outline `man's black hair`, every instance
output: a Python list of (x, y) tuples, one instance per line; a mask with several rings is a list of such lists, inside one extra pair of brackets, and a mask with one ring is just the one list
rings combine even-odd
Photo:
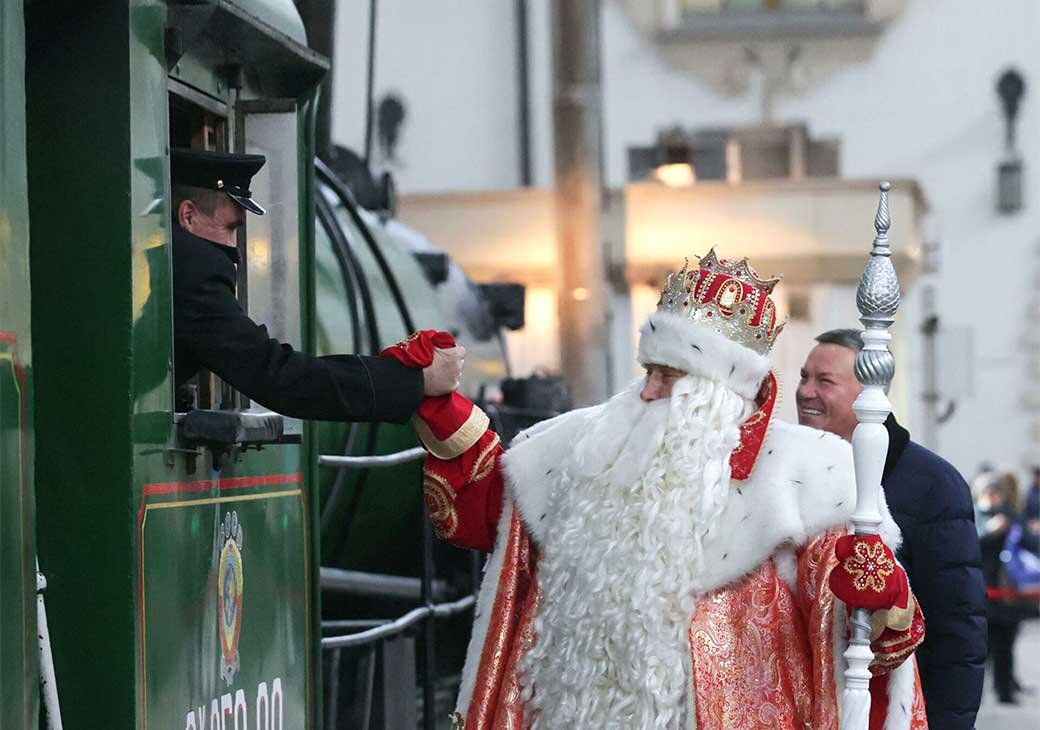
[(822, 344), (832, 344), (840, 346), (858, 353), (863, 349), (864, 345), (860, 331), (853, 329), (832, 329), (822, 333), (815, 338), (816, 342)]

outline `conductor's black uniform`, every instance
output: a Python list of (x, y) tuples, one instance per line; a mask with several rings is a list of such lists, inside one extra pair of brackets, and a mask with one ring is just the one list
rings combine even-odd
[[(194, 235), (174, 223), (172, 244), (175, 370), (175, 383), (178, 388), (203, 366), (261, 405), (286, 416), (316, 420), (405, 422), (415, 411), (423, 395), (423, 371), (406, 367), (393, 359), (352, 355), (310, 356), (270, 337), (265, 327), (252, 321), (242, 309), (236, 297), (238, 250)], [(173, 150), (173, 183), (221, 190), (249, 211), (264, 212), (251, 198), (248, 189), (250, 179), (264, 161), (254, 156)]]
[(178, 387), (204, 366), (254, 401), (281, 414), (304, 419), (359, 421), (405, 421), (414, 413), (422, 397), (423, 383), (422, 370), (404, 367), (394, 359), (351, 355), (312, 357), (270, 337), (265, 327), (252, 321), (242, 310), (235, 296), (237, 250), (200, 238), (175, 225), (173, 239), (175, 380)]

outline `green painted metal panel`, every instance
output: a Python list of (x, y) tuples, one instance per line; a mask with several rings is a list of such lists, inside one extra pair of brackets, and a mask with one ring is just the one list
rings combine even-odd
[[(302, 323), (300, 348), (311, 354), (316, 353), (315, 298), (315, 175), (314, 171), (316, 110), (319, 91), (316, 86), (300, 103), (298, 126), (299, 167), (298, 171), (299, 191), (300, 290)], [(305, 421), (301, 454), (302, 461), (301, 470), (306, 484), (311, 485), (311, 497), (308, 502), (309, 540), (307, 547), (310, 559), (308, 569), (311, 632), (307, 647), (309, 654), (307, 698), (310, 710), (308, 720), (310, 728), (320, 729), (323, 724), (322, 701), (322, 661), (320, 645), (322, 617), (320, 583), (320, 498), (318, 475), (317, 423)]]
[[(127, 727), (212, 728), (214, 700), (227, 728), (246, 710), (249, 729), (276, 711), (285, 728), (316, 727), (317, 610), (310, 463), (302, 458), (314, 445), (288, 443), (227, 455), (216, 474), (208, 451), (196, 464), (179, 450), (172, 410), (167, 77), (164, 43), (167, 6), (161, 1), (109, 2), (79, 5), (59, 25), (36, 29), (29, 60), (29, 191), (35, 300), (34, 342), (46, 365), (35, 373), (42, 395), (36, 410), (42, 468), (37, 471), (41, 559), (52, 581), (48, 596), (65, 728)], [(308, 249), (310, 181), (301, 179), (300, 259)], [(223, 523), (231, 514), (242, 529), (229, 544)], [(315, 64), (301, 60), (300, 79), (312, 78)], [(304, 145), (300, 153), (308, 169), (313, 147)], [(62, 215), (53, 215), (57, 189), (62, 195)], [(266, 54), (264, 63), (296, 58)], [(249, 36), (249, 24), (236, 26), (236, 34)], [(229, 564), (243, 582), (228, 579)], [(257, 47), (270, 48), (269, 34)]]
[(0, 727), (36, 727), (38, 707), (38, 683), (34, 560), (32, 419), (31, 383), (28, 377), (31, 365), (28, 215), (25, 139), (24, 34), (22, 3), (4, 3), (0, 9), (0, 597), (0, 713)]
[[(298, 449), (282, 449), (267, 456), (254, 456), (222, 469), (210, 479), (144, 485), (139, 517), (142, 632), (140, 636), (145, 699), (140, 727), (210, 728), (215, 727), (306, 727), (310, 629), (308, 505), (301, 472), (289, 471), (298, 465)], [(283, 461), (281, 474), (273, 461)]]
[[(422, 521), (421, 461), (365, 472), (348, 471), (339, 476), (334, 468), (321, 472), (322, 495), (327, 504), (322, 524), (322, 564), (357, 570), (417, 576)], [(330, 354), (352, 350), (355, 340), (341, 267), (329, 236), (321, 229), (315, 238), (318, 354)], [(360, 213), (402, 291), (416, 328), (449, 329), (448, 320), (441, 310), (435, 291), (409, 251), (387, 231), (387, 227), (377, 216), (364, 210)], [(370, 291), (381, 347), (389, 346), (409, 334), (385, 277), (368, 243), (344, 207), (337, 205), (333, 209), (337, 223), (347, 238)], [(319, 446), (323, 454), (342, 454), (347, 446), (351, 454), (366, 454), (372, 426), (361, 424), (350, 427), (332, 423), (319, 425)], [(389, 453), (414, 447), (418, 443), (411, 425), (379, 424), (373, 453)], [(370, 350), (367, 329), (360, 339), (362, 353)], [(355, 430), (348, 444), (348, 428)], [(358, 304), (362, 326), (365, 322)]]
[[(131, 74), (163, 73), (153, 49), (162, 49), (162, 3), (138, 2), (132, 15), (126, 3), (108, 2), (74, 5), (61, 25), (28, 29), (33, 38), (27, 54), (28, 145), (36, 399), (37, 459), (36, 480), (40, 560), (47, 572), (49, 622), (65, 728), (135, 727), (134, 572), (133, 490), (132, 425), (134, 379), (132, 267), (134, 208), (132, 190), (132, 109), (145, 110), (132, 95)], [(55, 196), (60, 189), (62, 210), (56, 215)], [(161, 139), (165, 125), (153, 131)]]

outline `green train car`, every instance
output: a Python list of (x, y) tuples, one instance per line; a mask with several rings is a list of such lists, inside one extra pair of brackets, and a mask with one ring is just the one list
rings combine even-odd
[[(471, 349), (465, 376), (471, 396), (506, 373), (498, 323), (473, 285), (439, 284), (447, 259), (415, 248), (398, 224), (359, 208), (334, 173), (313, 164), (317, 90), (329, 64), (307, 47), (303, 25), (291, 0), (147, 0), (68, 3), (14, 0), (0, 6), (0, 548), (0, 728), (33, 728), (51, 722), (39, 697), (57, 694), (65, 728), (316, 729), (323, 725), (321, 566), (405, 577), (419, 575), (423, 525), (418, 462), (376, 471), (319, 468), (319, 454), (385, 454), (416, 446), (411, 427), (305, 423), (263, 411), (211, 375), (198, 379), (187, 408), (173, 387), (169, 151), (174, 146), (263, 153), (269, 162), (253, 184), (269, 215), (250, 218), (240, 236), (240, 299), (252, 317), (281, 339), (311, 353), (376, 352), (417, 328), (450, 329)], [(349, 619), (397, 605), (328, 595), (324, 618)], [(46, 579), (44, 625), (37, 594), (37, 561)], [(196, 416), (206, 411), (221, 429), (208, 431)], [(468, 569), (469, 556), (452, 555), (445, 562)], [(45, 627), (51, 656), (38, 654)]]
[(19, 3), (0, 3), (0, 727), (35, 728), (39, 702), (36, 605), (35, 555), (32, 369), (33, 355), (31, 346), (28, 236), (29, 224), (25, 142), (25, 66), (22, 9)]

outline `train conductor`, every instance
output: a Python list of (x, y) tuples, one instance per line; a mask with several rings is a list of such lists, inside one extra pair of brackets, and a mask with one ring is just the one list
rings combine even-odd
[(235, 295), (239, 259), (236, 230), (244, 223), (246, 211), (262, 216), (265, 210), (250, 196), (250, 181), (266, 161), (264, 156), (177, 149), (171, 150), (171, 173), (173, 192), (173, 233), (172, 237), (175, 379), (178, 388), (204, 366), (258, 404), (287, 416), (314, 420), (403, 422), (412, 416), (424, 396), (449, 393), (458, 386), (465, 349), (459, 347), (436, 352), (432, 365), (422, 370), (408, 368), (394, 359), (353, 355), (310, 356), (270, 337), (265, 326), (253, 322), (242, 309)]

